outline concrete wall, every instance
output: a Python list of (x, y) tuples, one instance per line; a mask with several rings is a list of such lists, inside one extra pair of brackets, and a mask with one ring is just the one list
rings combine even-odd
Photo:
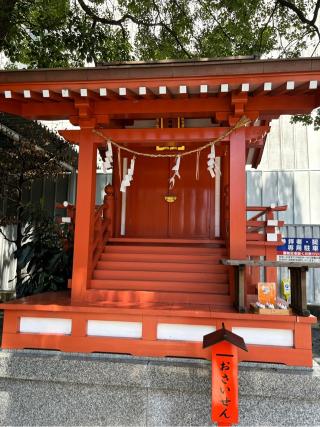
[(257, 170), (247, 170), (247, 197), (248, 205), (268, 205), (272, 203), (288, 205), (288, 211), (279, 214), (279, 219), (283, 219), (288, 224), (320, 224), (320, 198), (319, 194), (320, 182), (320, 132), (313, 131), (313, 127), (306, 127), (299, 124), (291, 125), (289, 116), (283, 116), (278, 120), (273, 120), (265, 148), (262, 160)]
[[(320, 237), (320, 131), (315, 132), (312, 126), (305, 127), (300, 124), (290, 124), (290, 116), (283, 116), (278, 120), (272, 120), (271, 131), (267, 139), (263, 157), (258, 170), (247, 170), (247, 205), (269, 205), (273, 202), (277, 205), (288, 205), (287, 211), (278, 213), (278, 219), (285, 220), (286, 226), (283, 230), (284, 237)], [(320, 271), (312, 270), (308, 273), (308, 302), (320, 305)], [(280, 278), (288, 277), (288, 269), (281, 269)]]

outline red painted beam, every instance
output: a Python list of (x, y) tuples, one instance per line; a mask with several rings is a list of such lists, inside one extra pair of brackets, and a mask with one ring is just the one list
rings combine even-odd
[[(233, 114), (229, 95), (225, 97), (218, 97), (179, 99), (150, 99), (128, 100), (112, 100), (96, 101), (92, 102), (92, 115), (97, 116), (108, 116), (111, 118), (146, 118), (180, 116), (189, 117), (208, 117), (212, 116), (216, 113), (227, 115)], [(276, 115), (285, 114), (305, 113), (311, 111), (320, 105), (320, 100), (318, 94), (302, 94), (298, 96), (292, 95), (289, 96), (285, 95), (270, 97), (261, 96), (249, 98), (248, 102), (245, 108), (245, 113), (249, 116), (257, 113), (261, 115), (270, 114)], [(0, 111), (9, 112), (10, 110), (19, 108), (22, 116), (33, 119), (46, 119), (50, 120), (59, 119), (67, 119), (71, 116), (78, 116), (78, 110), (75, 106), (72, 100), (68, 101), (54, 102), (50, 101), (36, 102), (31, 99), (26, 102), (16, 101), (0, 101)], [(14, 103), (15, 108), (11, 106), (11, 102)]]
[[(195, 142), (208, 142), (221, 136), (229, 130), (229, 128), (223, 127), (215, 127), (211, 128), (152, 128), (144, 129), (98, 129), (97, 131), (103, 134), (105, 137), (120, 143), (131, 143), (135, 144), (140, 143), (163, 143), (174, 142), (178, 143)], [(245, 127), (245, 136), (246, 140), (252, 140), (260, 137), (269, 130), (269, 126)], [(78, 144), (80, 136), (80, 130), (59, 130), (60, 135), (70, 142)], [(104, 140), (98, 135), (94, 134), (91, 142), (100, 143)], [(231, 136), (225, 136), (222, 141), (228, 141)]]

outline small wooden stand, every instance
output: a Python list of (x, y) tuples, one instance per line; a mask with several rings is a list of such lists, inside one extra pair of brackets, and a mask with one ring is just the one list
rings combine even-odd
[(223, 259), (219, 261), (224, 265), (232, 266), (234, 268), (235, 276), (235, 306), (239, 312), (245, 312), (246, 306), (246, 294), (245, 271), (246, 266), (261, 267), (288, 267), (290, 272), (291, 292), (291, 303), (290, 305), (295, 315), (307, 317), (310, 316), (310, 312), (307, 308), (306, 277), (309, 268), (320, 268), (320, 263), (294, 262), (251, 260), (247, 259), (241, 260)]
[(285, 309), (281, 309), (273, 308), (275, 309), (269, 308), (261, 308), (256, 306), (255, 304), (251, 303), (250, 306), (250, 311), (256, 313), (256, 314), (271, 315), (292, 315), (292, 310), (291, 308)]

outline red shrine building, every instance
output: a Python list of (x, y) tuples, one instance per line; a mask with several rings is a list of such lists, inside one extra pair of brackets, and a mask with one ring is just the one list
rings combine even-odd
[[(249, 304), (257, 299), (256, 288), (261, 276), (258, 268), (248, 267), (240, 272), (231, 265), (223, 265), (220, 260), (276, 259), (276, 248), (281, 241), (281, 222), (275, 214), (286, 206), (247, 206), (245, 165), (258, 167), (272, 120), (283, 114), (307, 114), (320, 105), (320, 59), (258, 60), (250, 58), (212, 60), (109, 64), (97, 68), (0, 71), (0, 110), (35, 120), (68, 120), (79, 129), (59, 132), (65, 139), (79, 146), (79, 156), (76, 205), (66, 208), (75, 225), (73, 274), (68, 291), (35, 295), (3, 304), (4, 316), (3, 349), (38, 348), (77, 352), (111, 352), (145, 356), (210, 358), (210, 350), (202, 347), (203, 336), (223, 326), (243, 337), (250, 351), (239, 353), (240, 360), (312, 366), (311, 325), (315, 319), (294, 313), (287, 315), (250, 313)], [(106, 187), (102, 206), (95, 206), (97, 151), (113, 171), (112, 184)], [(276, 267), (265, 267), (265, 282), (277, 282)], [(239, 289), (239, 273), (243, 286)]]

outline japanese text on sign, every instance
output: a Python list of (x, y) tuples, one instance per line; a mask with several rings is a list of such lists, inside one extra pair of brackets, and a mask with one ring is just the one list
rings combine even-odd
[(230, 425), (238, 422), (238, 401), (237, 378), (237, 362), (236, 357), (232, 354), (216, 354), (214, 357), (214, 364), (213, 405), (213, 419), (220, 425)]
[(319, 262), (320, 258), (320, 238), (284, 238), (284, 244), (277, 247), (278, 260), (292, 261), (296, 261), (298, 262), (302, 261), (313, 262)]

